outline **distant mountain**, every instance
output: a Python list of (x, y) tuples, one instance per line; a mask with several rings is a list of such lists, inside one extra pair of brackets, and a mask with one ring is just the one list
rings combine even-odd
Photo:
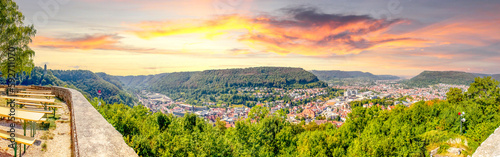
[(102, 72), (99, 72), (95, 73), (95, 74), (104, 80), (116, 86), (117, 88), (122, 89), (123, 89), (123, 85), (120, 81), (120, 80), (113, 76)]
[(321, 83), (317, 77), (310, 73), (300, 68), (272, 67), (256, 67), (254, 68), (236, 69), (214, 70), (207, 70), (199, 72), (184, 72), (166, 73), (154, 75), (126, 76), (115, 76), (124, 84), (131, 87), (147, 87), (156, 86), (165, 87), (188, 88), (222, 87), (278, 87), (282, 88), (291, 87), (301, 87), (312, 83), (316, 83), (321, 87)]
[[(176, 81), (171, 79), (178, 79), (182, 78), (182, 76), (186, 77), (190, 77), (192, 72), (178, 72), (176, 73), (165, 73), (153, 75), (149, 75), (129, 76), (113, 76), (116, 78), (123, 84), (127, 87), (132, 88), (143, 88), (150, 87), (150, 85), (154, 85), (162, 81), (169, 84), (181, 83), (184, 81)], [(170, 77), (165, 77), (168, 75)]]
[(500, 81), (500, 74), (496, 74), (492, 75), (492, 78), (498, 81)]
[(145, 89), (168, 95), (174, 99), (181, 98), (204, 96), (204, 94), (215, 94), (226, 93), (231, 89), (242, 87), (266, 87), (289, 88), (300, 88), (323, 87), (327, 87), (326, 83), (322, 82), (313, 74), (300, 68), (276, 67), (256, 67), (252, 68), (236, 69), (214, 70), (208, 70), (197, 72), (184, 72), (166, 73), (154, 75), (140, 76), (116, 76), (123, 84), (130, 88)]
[[(29, 75), (25, 73), (19, 74), (16, 78), (16, 84), (19, 85), (42, 85), (63, 86), (71, 86), (65, 82), (54, 76), (50, 70), (49, 69), (45, 75), (44, 76), (44, 72), (43, 68), (39, 67), (35, 67), (31, 72)], [(6, 79), (2, 77), (0, 77), (0, 84), (6, 84)]]
[[(48, 70), (44, 76), (44, 70), (39, 67), (35, 67), (29, 75), (26, 74), (18, 76), (16, 82), (21, 85), (31, 85), (54, 86), (61, 86), (76, 89), (89, 98), (98, 97), (97, 91), (101, 89), (101, 98), (105, 101), (109, 103), (122, 103), (127, 104), (133, 106), (136, 100), (131, 95), (124, 91), (121, 82), (113, 76), (102, 73), (97, 73), (97, 74), (87, 70)], [(0, 78), (0, 83), (4, 84), (6, 83), (4, 78)]]
[(403, 82), (411, 86), (425, 87), (431, 85), (442, 83), (447, 84), (466, 85), (470, 85), (470, 83), (474, 82), (475, 77), (479, 77), (492, 76), (492, 78), (496, 80), (500, 80), (500, 74), (490, 75), (491, 74), (470, 73), (458, 71), (425, 71), (407, 81)]
[(77, 88), (82, 90), (87, 96), (94, 97), (98, 97), (98, 90), (101, 90), (101, 98), (102, 98), (109, 103), (122, 103), (130, 105), (133, 105), (135, 100), (131, 95), (123, 90), (121, 82), (109, 75), (102, 73), (97, 74), (87, 70), (51, 70), (54, 76), (67, 83), (73, 85)]
[(373, 80), (392, 80), (399, 79), (399, 77), (398, 76), (388, 75), (375, 75), (368, 72), (354, 71), (346, 71), (334, 70), (320, 71), (316, 70), (313, 70), (310, 72), (317, 76), (320, 80), (324, 81), (328, 81), (338, 79), (340, 79), (361, 78)]

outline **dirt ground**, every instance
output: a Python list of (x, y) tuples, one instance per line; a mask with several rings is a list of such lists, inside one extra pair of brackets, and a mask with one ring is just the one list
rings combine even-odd
[[(42, 156), (53, 157), (67, 157), (71, 156), (71, 144), (70, 121), (70, 112), (66, 104), (57, 99), (56, 98), (56, 102), (61, 102), (63, 108), (59, 108), (56, 112), (55, 127), (44, 128), (41, 123), (38, 123), (36, 127), (35, 143), (31, 146), (26, 146), (27, 148), (26, 152), (23, 152), (22, 156), (31, 157), (38, 157)], [(6, 139), (1, 138), (0, 141), (0, 157), (9, 156), (13, 156), (15, 151), (7, 146), (11, 143)], [(6, 120), (0, 120), (0, 130), (9, 130), (11, 122)], [(17, 134), (23, 134), (23, 130), (21, 121), (16, 120), (16, 125), (15, 129)], [(4, 100), (0, 100), (0, 106), (6, 106), (6, 101)], [(30, 125), (28, 125), (27, 132), (26, 134), (29, 136), (29, 130)], [(54, 115), (49, 114), (45, 116), (51, 117)]]

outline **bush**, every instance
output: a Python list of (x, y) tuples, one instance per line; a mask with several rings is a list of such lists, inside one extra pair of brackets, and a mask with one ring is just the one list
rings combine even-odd
[(447, 144), (441, 144), (439, 148), (438, 153), (441, 153), (439, 154), (447, 152), (447, 150), (451, 147)]

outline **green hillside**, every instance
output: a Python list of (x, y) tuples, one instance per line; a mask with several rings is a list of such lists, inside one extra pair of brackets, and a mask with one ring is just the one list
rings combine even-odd
[(492, 75), (492, 78), (496, 80), (500, 80), (500, 74), (494, 74), (496, 75)]
[(376, 80), (394, 80), (399, 79), (399, 77), (391, 75), (375, 75), (368, 72), (354, 71), (350, 71), (330, 70), (324, 71), (312, 70), (310, 72), (317, 76), (319, 79), (333, 85), (369, 85), (374, 84)]
[(95, 73), (95, 74), (100, 77), (104, 80), (114, 85), (121, 90), (123, 89), (123, 85), (121, 81), (115, 77), (102, 72), (99, 72)]
[(327, 81), (337, 79), (356, 78), (365, 78), (375, 80), (390, 80), (399, 79), (399, 77), (390, 75), (375, 75), (368, 72), (354, 71), (347, 71), (333, 70), (321, 71), (315, 70), (313, 70), (310, 72), (317, 76), (320, 80), (325, 81)]
[(199, 104), (199, 100), (207, 100), (211, 97), (216, 97), (240, 87), (251, 87), (302, 88), (327, 87), (326, 83), (319, 81), (315, 75), (300, 68), (274, 67), (256, 67), (252, 68), (236, 69), (214, 70), (209, 70), (198, 72), (185, 72), (167, 73), (155, 75), (141, 76), (116, 76), (121, 82), (129, 88), (136, 89), (146, 89), (167, 95), (175, 100), (182, 99), (186, 100), (190, 99), (192, 104)]
[(474, 82), (475, 77), (493, 76), (491, 77), (494, 79), (500, 79), (500, 74), (492, 75), (487, 74), (469, 73), (457, 71), (425, 71), (409, 80), (404, 82), (410, 86), (425, 87), (431, 85), (442, 83), (446, 84), (467, 85), (473, 82)]
[[(32, 71), (30, 75), (27, 75), (24, 73), (16, 77), (16, 84), (19, 85), (41, 85), (62, 86), (66, 86), (70, 85), (65, 82), (54, 76), (50, 70), (49, 69), (45, 75), (44, 76), (44, 72), (43, 68), (37, 67), (35, 67)], [(6, 84), (6, 79), (2, 77), (0, 77), (0, 84)], [(42, 78), (43, 75), (43, 80)]]
[(300, 68), (271, 67), (257, 67), (255, 68), (236, 69), (216, 70), (208, 70), (193, 74), (187, 81), (183, 83), (185, 87), (191, 88), (194, 87), (207, 87), (205, 86), (214, 87), (267, 87), (290, 88), (290, 87), (303, 88), (310, 84), (313, 86), (319, 86), (315, 84), (319, 81), (316, 76)]
[[(97, 97), (97, 90), (101, 90), (102, 93), (101, 98), (110, 103), (122, 103), (130, 105), (134, 105), (136, 100), (131, 95), (124, 91), (120, 81), (112, 76), (102, 73), (96, 74), (90, 71), (86, 70), (48, 70), (44, 76), (44, 72), (43, 68), (35, 67), (32, 71), (30, 75), (19, 75), (16, 79), (17, 85), (31, 85), (54, 86), (58, 86), (71, 88), (79, 90), (83, 94), (88, 97)], [(0, 84), (6, 84), (5, 78), (0, 78)]]
[(176, 88), (194, 88), (217, 87), (269, 87), (290, 88), (295, 87), (302, 88), (308, 86), (321, 86), (321, 84), (316, 76), (300, 68), (270, 67), (256, 67), (254, 68), (236, 69), (214, 70), (209, 70), (198, 72), (185, 72), (167, 73), (155, 75), (141, 76), (117, 76), (121, 82), (131, 87), (144, 87), (159, 86), (163, 88), (175, 87)]
[[(122, 90), (121, 86), (114, 85), (114, 83), (118, 84), (118, 82), (114, 81), (111, 83), (105, 80), (98, 75), (90, 71), (86, 70), (51, 70), (54, 76), (67, 83), (73, 85), (77, 88), (82, 90), (85, 95), (92, 97), (98, 97), (97, 91), (101, 89), (101, 97), (108, 102), (112, 102), (123, 103), (130, 105), (134, 105), (134, 98), (129, 94)], [(106, 75), (100, 74), (104, 76)]]

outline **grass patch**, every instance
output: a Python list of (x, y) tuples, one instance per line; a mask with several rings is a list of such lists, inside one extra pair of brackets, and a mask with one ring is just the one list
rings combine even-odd
[(56, 127), (55, 119), (51, 118), (47, 121), (49, 121), (49, 129), (55, 129)]
[(451, 147), (447, 144), (441, 144), (438, 150), (439, 155), (440, 154), (448, 152), (446, 151)]
[(245, 106), (243, 105), (231, 105), (230, 107), (234, 108), (236, 107), (240, 108)]
[(424, 140), (429, 143), (435, 143), (444, 142), (452, 138), (454, 138), (458, 136), (456, 134), (445, 131), (436, 130), (432, 130), (432, 131), (425, 132), (425, 133), (420, 135), (420, 137)]
[(56, 125), (55, 120), (57, 119), (55, 119), (51, 117), (47, 119), (47, 121), (42, 124), (41, 123), (41, 127), (43, 130), (54, 129), (56, 128)]
[(45, 140), (51, 139), (51, 141), (54, 137), (53, 138), (54, 134), (52, 133), (47, 131), (47, 132), (44, 133), (40, 138), (40, 139)]
[(66, 103), (60, 99), (56, 97), (55, 98), (55, 103)]
[(47, 144), (44, 142), (41, 146), (42, 150), (41, 148), (42, 151), (46, 151), (47, 147)]
[(61, 115), (62, 114), (57, 114), (56, 112), (55, 116), (51, 117), (52, 118), (56, 120), (60, 119)]

